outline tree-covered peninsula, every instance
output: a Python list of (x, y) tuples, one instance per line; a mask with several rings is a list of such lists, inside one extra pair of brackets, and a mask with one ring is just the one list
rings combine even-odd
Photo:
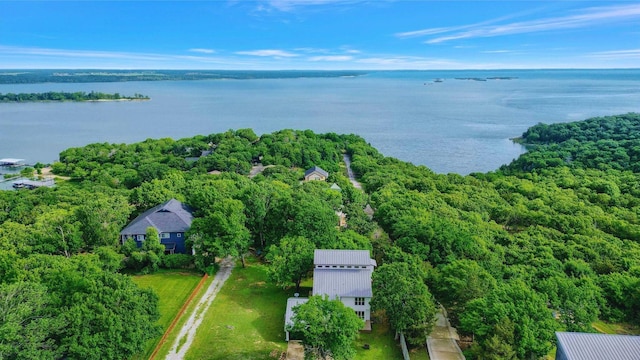
[[(640, 114), (627, 114), (564, 124), (534, 126), (523, 135), (523, 141), (534, 146), (516, 161), (493, 172), (465, 176), (436, 174), (427, 168), (384, 156), (357, 135), (317, 134), (310, 131), (284, 130), (258, 136), (249, 128), (182, 139), (150, 139), (134, 144), (101, 143), (63, 150), (52, 171), (70, 178), (53, 188), (0, 192), (0, 299), (20, 299), (0, 302), (6, 321), (0, 322), (0, 358), (122, 359), (140, 351), (145, 340), (156, 337), (157, 298), (151, 291), (138, 289), (127, 274), (152, 272), (164, 267), (190, 267), (209, 272), (214, 258), (255, 253), (271, 268), (270, 277), (278, 286), (296, 287), (310, 272), (309, 249), (369, 249), (379, 264), (373, 280), (373, 300), (379, 318), (404, 333), (411, 345), (423, 345), (436, 300), (448, 309), (451, 321), (462, 335), (462, 344), (468, 359), (540, 359), (555, 347), (554, 331), (596, 331), (593, 324), (599, 321), (640, 324), (640, 172), (636, 160), (640, 127)], [(173, 198), (193, 208), (195, 219), (187, 237), (196, 255), (167, 255), (151, 241), (140, 249), (130, 242), (120, 243), (118, 232), (139, 213)], [(409, 287), (418, 298), (410, 314), (398, 305), (393, 292)], [(301, 182), (304, 170), (317, 165), (330, 172), (328, 181)], [(351, 166), (364, 188), (356, 189), (347, 178), (342, 157), (351, 156)], [(273, 261), (296, 261), (291, 274)], [(348, 227), (338, 227), (337, 210), (346, 214)], [(375, 210), (371, 218), (365, 211), (369, 204)]]
[(72, 70), (22, 69), (20, 70), (12, 70), (0, 71), (0, 84), (52, 83), (82, 83), (105, 82), (154, 81), (181, 81), (204, 80), (217, 80), (224, 79), (228, 80), (263, 79), (290, 79), (294, 78), (359, 76), (369, 73), (364, 71), (340, 70), (285, 70), (279, 71), (257, 70), (98, 70)]
[(86, 92), (59, 92), (49, 91), (51, 92), (35, 93), (0, 93), (0, 102), (4, 103), (27, 102), (56, 102), (71, 101), (75, 102), (96, 101), (115, 101), (138, 100), (150, 100), (150, 97), (137, 93), (132, 96), (125, 96), (118, 93), (114, 93), (112, 94), (92, 91), (88, 93)]

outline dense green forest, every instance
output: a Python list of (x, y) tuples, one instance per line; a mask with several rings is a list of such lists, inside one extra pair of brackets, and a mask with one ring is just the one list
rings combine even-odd
[(367, 74), (363, 71), (346, 71), (342, 70), (330, 71), (308, 70), (301, 71), (292, 70), (282, 71), (218, 70), (213, 71), (208, 70), (5, 70), (0, 73), (0, 84), (45, 83), (74, 83), (107, 82), (150, 81), (204, 80), (235, 79), (239, 80), (248, 79), (254, 79), (320, 77), (330, 77), (357, 76)]
[[(0, 324), (0, 358), (94, 358), (121, 359), (139, 351), (144, 340), (155, 336), (156, 300), (153, 294), (136, 288), (122, 271), (150, 272), (162, 267), (193, 266), (207, 272), (213, 256), (240, 256), (251, 249), (273, 261), (291, 253), (308, 253), (305, 248), (371, 249), (379, 264), (374, 280), (374, 295), (400, 292), (417, 294), (408, 314), (383, 295), (372, 306), (385, 311), (393, 327), (406, 333), (410, 343), (419, 344), (430, 325), (419, 318), (432, 315), (435, 299), (446, 307), (458, 331), (474, 340), (466, 351), (469, 358), (498, 359), (527, 359), (545, 356), (554, 346), (554, 331), (594, 331), (590, 324), (597, 319), (638, 324), (640, 320), (640, 179), (631, 143), (640, 136), (640, 114), (628, 114), (565, 124), (532, 126), (522, 137), (530, 152), (495, 172), (465, 176), (435, 174), (427, 168), (384, 156), (356, 135), (316, 134), (310, 131), (284, 130), (260, 136), (247, 129), (183, 139), (151, 139), (135, 144), (95, 144), (63, 151), (53, 170), (72, 179), (53, 188), (0, 192), (0, 298), (20, 300), (6, 303)], [(172, 197), (188, 203), (197, 214), (187, 238), (197, 251), (196, 257), (164, 255), (153, 241), (141, 248), (118, 244), (118, 231), (137, 214)], [(318, 164), (331, 174), (328, 182), (300, 182), (304, 169)], [(348, 154), (365, 191), (356, 190), (344, 175), (343, 154)], [(272, 276), (278, 284), (295, 286), (299, 276), (282, 276), (274, 266)], [(272, 166), (252, 178), (246, 176), (256, 163)], [(347, 214), (348, 228), (336, 228), (338, 209)], [(368, 203), (376, 210), (372, 222), (363, 209)], [(383, 286), (389, 283), (399, 284), (395, 289)], [(88, 331), (79, 324), (92, 323)], [(329, 188), (336, 182), (342, 191)], [(116, 343), (111, 337), (116, 332), (120, 337)]]
[(110, 94), (91, 91), (90, 93), (82, 92), (51, 92), (39, 93), (6, 93), (4, 94), (0, 93), (0, 102), (27, 102), (50, 101), (74, 101), (78, 102), (85, 101), (110, 100), (149, 100), (149, 97), (141, 94), (134, 94), (134, 96), (123, 96), (118, 93)]

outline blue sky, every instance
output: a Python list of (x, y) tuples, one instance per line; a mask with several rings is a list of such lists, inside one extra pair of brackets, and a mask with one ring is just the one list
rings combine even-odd
[(485, 69), (508, 68), (640, 68), (640, 1), (414, 1), (300, 0), (124, 1), (0, 1), (0, 68), (208, 69)]

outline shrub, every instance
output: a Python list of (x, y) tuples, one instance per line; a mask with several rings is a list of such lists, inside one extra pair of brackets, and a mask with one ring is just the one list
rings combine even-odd
[(191, 255), (183, 254), (170, 254), (164, 256), (162, 267), (169, 269), (182, 269), (191, 267), (195, 261)]

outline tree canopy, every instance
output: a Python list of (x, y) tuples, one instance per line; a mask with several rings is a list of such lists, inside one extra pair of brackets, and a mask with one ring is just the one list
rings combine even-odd
[(345, 360), (352, 359), (356, 353), (352, 345), (363, 325), (363, 321), (357, 316), (353, 310), (347, 307), (338, 299), (330, 300), (326, 297), (316, 296), (310, 296), (307, 302), (294, 307), (293, 325), (287, 330), (302, 335), (302, 341), (305, 347), (305, 358)]
[[(385, 312), (396, 329), (422, 336), (430, 324), (423, 322), (434, 309), (432, 297), (448, 308), (452, 323), (476, 342), (467, 353), (469, 358), (528, 358), (545, 353), (552, 346), (554, 330), (590, 331), (593, 320), (640, 322), (640, 174), (635, 143), (640, 136), (640, 115), (628, 114), (563, 124), (534, 126), (522, 136), (530, 151), (495, 172), (465, 176), (436, 174), (427, 168), (384, 156), (356, 135), (316, 134), (310, 131), (284, 130), (258, 136), (248, 128), (183, 139), (150, 139), (134, 144), (93, 144), (63, 151), (53, 171), (72, 178), (50, 189), (0, 191), (0, 297), (20, 293), (20, 304), (8, 306), (6, 324), (0, 325), (0, 351), (6, 358), (83, 358), (88, 347), (113, 330), (122, 336), (119, 347), (104, 346), (106, 356), (124, 358), (156, 331), (145, 327), (153, 322), (157, 298), (134, 287), (118, 270), (150, 271), (163, 266), (191, 265), (191, 261), (161, 254), (156, 243), (149, 242), (142, 248), (118, 241), (118, 230), (138, 214), (173, 197), (192, 206), (196, 216), (190, 236), (198, 269), (205, 270), (220, 256), (241, 256), (249, 250), (264, 256), (274, 264), (272, 279), (281, 286), (297, 284), (307, 264), (298, 256), (313, 248), (371, 249), (380, 265), (374, 273), (374, 305)], [(330, 172), (329, 182), (300, 183), (304, 169), (317, 164)], [(341, 171), (342, 154), (350, 155), (353, 167), (366, 192), (355, 190)], [(125, 321), (143, 322), (147, 333), (118, 329)], [(276, 270), (281, 263), (296, 260), (304, 265), (283, 273)], [(74, 319), (92, 322), (92, 333), (82, 334)], [(337, 227), (336, 210), (347, 213), (347, 229)], [(275, 165), (250, 178), (249, 169), (258, 164)], [(396, 303), (410, 304), (418, 316), (409, 317)], [(114, 304), (126, 302), (133, 312), (122, 313)], [(370, 203), (378, 229), (363, 210)], [(98, 315), (107, 314), (115, 319), (109, 324)], [(411, 291), (415, 298), (404, 298), (398, 294)], [(329, 189), (334, 181), (342, 190)], [(33, 336), (25, 340), (27, 328)]]

